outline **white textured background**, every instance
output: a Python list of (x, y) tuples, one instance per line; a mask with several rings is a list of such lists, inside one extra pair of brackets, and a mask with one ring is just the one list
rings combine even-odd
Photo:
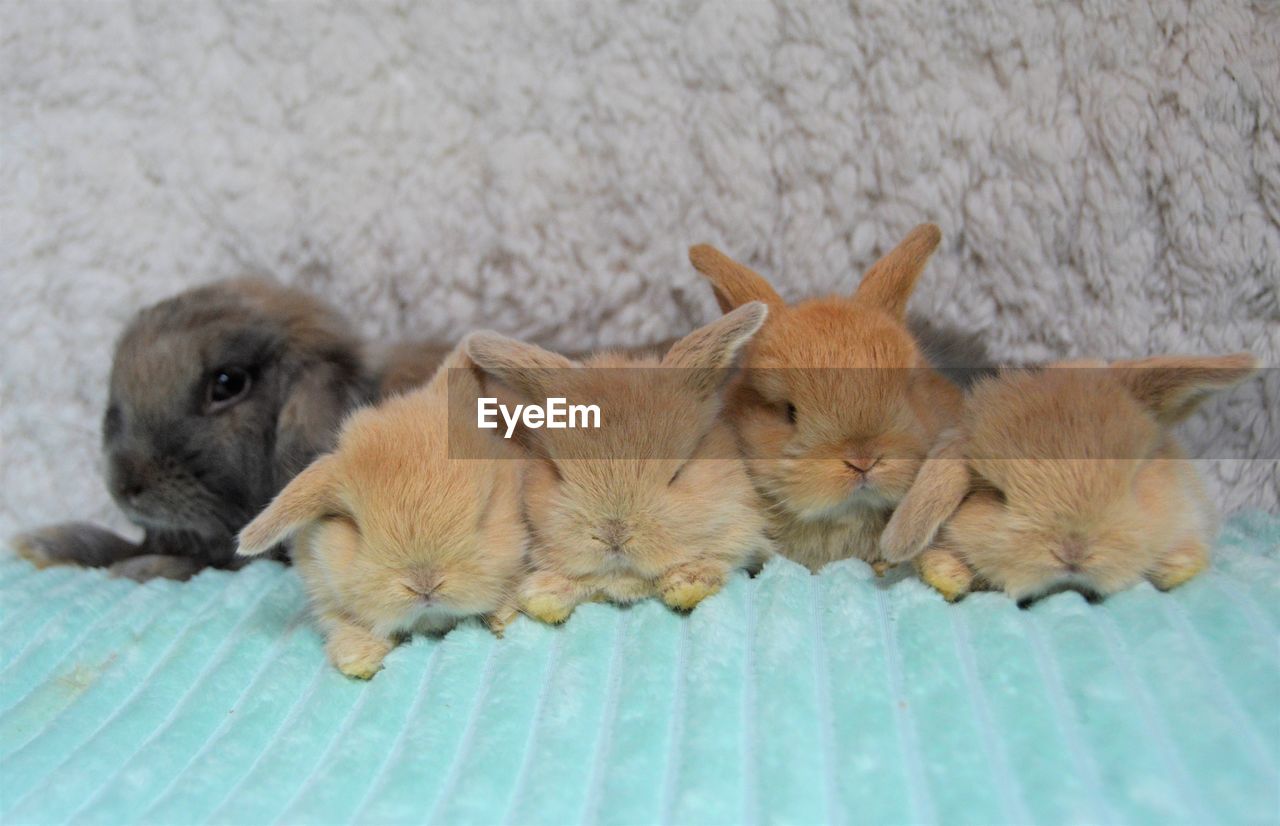
[[(711, 240), (772, 276), (788, 298), (853, 286), (854, 275), (917, 221), (936, 220), (947, 235), (912, 307), (981, 333), (1001, 360), (1250, 349), (1272, 366), (1280, 360), (1280, 13), (1273, 2), (943, 2), (939, 0), (767, 3), (430, 2), (397, 4), (134, 2), (10, 2), (0, 7), (0, 448), (0, 533), (58, 518), (89, 517), (119, 524), (98, 481), (97, 428), (114, 336), (136, 308), (202, 281), (261, 268), (330, 296), (370, 335), (454, 337), (479, 324), (561, 346), (646, 342), (683, 331), (715, 314), (709, 292), (684, 261), (688, 243)], [(1238, 446), (1278, 428), (1276, 384), (1255, 384), (1206, 423)], [(1277, 506), (1275, 464), (1239, 461), (1210, 467), (1223, 506)]]

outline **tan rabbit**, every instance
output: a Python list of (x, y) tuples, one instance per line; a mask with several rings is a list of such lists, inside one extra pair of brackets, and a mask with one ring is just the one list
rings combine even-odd
[(1164, 590), (1185, 582), (1207, 566), (1216, 517), (1191, 462), (1187, 460), (1168, 428), (1188, 416), (1211, 392), (1236, 385), (1255, 371), (1257, 362), (1248, 353), (1217, 357), (1162, 357), (1098, 367), (1081, 362), (1040, 370), (1009, 371), (979, 383), (971, 392), (960, 425), (941, 439), (881, 537), (884, 557), (894, 562), (914, 558), (923, 579), (952, 601), (977, 586), (1001, 590), (1020, 602), (1069, 587), (1105, 597), (1147, 579)]
[(662, 359), (604, 354), (581, 363), (492, 333), (475, 333), (466, 342), (473, 360), (528, 402), (558, 397), (599, 406), (602, 424), (598, 430), (528, 430), (527, 436), (533, 455), (526, 482), (526, 512), (532, 528), (531, 573), (520, 589), (521, 608), (529, 615), (549, 623), (562, 622), (582, 602), (599, 598), (625, 603), (656, 595), (675, 609), (688, 610), (721, 588), (732, 570), (760, 565), (771, 551), (765, 520), (729, 427), (721, 417), (722, 397), (738, 353), (765, 320), (766, 307), (753, 302), (676, 342)]
[[(483, 616), (497, 634), (514, 614), (514, 589), (522, 571), (528, 536), (519, 510), (524, 459), (518, 448), (473, 426), (480, 377), (459, 347), (425, 387), (354, 413), (346, 422), (334, 451), (316, 460), (291, 481), (269, 506), (241, 532), (239, 554), (259, 555), (296, 532), (293, 557), (324, 635), (329, 659), (348, 676), (369, 679), (381, 666), (382, 660), (401, 637), (416, 632), (442, 632), (464, 617)], [(466, 458), (450, 459), (450, 449), (466, 451)]]
[(772, 532), (779, 551), (814, 570), (833, 560), (852, 557), (879, 563), (878, 538), (894, 506), (905, 495), (927, 451), (941, 430), (954, 422), (962, 402), (961, 390), (930, 367), (906, 324), (906, 306), (917, 279), (940, 239), (938, 227), (924, 224), (869, 269), (852, 297), (831, 296), (804, 301), (788, 307), (763, 277), (706, 245), (690, 249), (691, 263), (711, 282), (721, 308), (727, 312), (749, 301), (762, 301), (769, 306), (769, 318), (744, 355), (745, 372), (730, 401), (731, 416), (743, 443), (751, 477), (770, 507)]

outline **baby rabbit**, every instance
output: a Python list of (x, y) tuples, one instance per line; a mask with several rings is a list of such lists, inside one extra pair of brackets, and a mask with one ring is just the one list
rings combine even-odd
[(1185, 582), (1206, 567), (1216, 518), (1191, 462), (1186, 459), (1168, 427), (1186, 418), (1211, 392), (1234, 386), (1254, 372), (1257, 363), (1248, 353), (1216, 357), (1164, 357), (1114, 363), (1111, 367), (1079, 362), (1038, 370), (1011, 370), (977, 384), (966, 404), (961, 423), (940, 440), (880, 539), (885, 558), (893, 562), (915, 558), (921, 577), (951, 601), (978, 586), (1000, 590), (1023, 602), (1060, 588), (1076, 588), (1104, 597), (1147, 579), (1164, 590)]
[(962, 403), (962, 391), (930, 367), (906, 324), (906, 305), (917, 280), (940, 239), (938, 227), (924, 224), (869, 269), (852, 297), (830, 296), (788, 305), (761, 276), (705, 244), (690, 249), (691, 262), (711, 283), (720, 306), (726, 312), (753, 300), (769, 306), (769, 319), (745, 353), (743, 375), (729, 401), (729, 411), (743, 444), (752, 480), (769, 505), (772, 534), (780, 552), (815, 570), (834, 560), (854, 556), (881, 567), (878, 538), (892, 510), (907, 491), (938, 432), (955, 421)]
[(360, 344), (341, 315), (308, 294), (260, 279), (242, 278), (196, 288), (142, 310), (126, 328), (116, 347), (102, 434), (108, 492), (127, 517), (145, 531), (140, 544), (86, 523), (59, 524), (14, 538), (15, 549), (38, 565), (65, 564), (110, 567), (113, 572), (141, 580), (157, 576), (186, 579), (205, 566), (236, 567), (234, 535), (299, 470), (331, 444), (344, 414), (368, 397), (375, 383), (362, 359)]
[(425, 387), (354, 413), (344, 426), (334, 451), (319, 458), (290, 482), (272, 503), (240, 533), (240, 555), (262, 554), (296, 533), (293, 558), (326, 641), (326, 651), (333, 664), (346, 675), (367, 679), (379, 670), (384, 657), (405, 634), (444, 632), (465, 616), (483, 616), (497, 635), (514, 615), (514, 587), (523, 570), (527, 534), (519, 507), (524, 458), (518, 447), (473, 426), (480, 377), (459, 347)]
[(732, 376), (736, 356), (764, 321), (766, 306), (750, 303), (676, 342), (662, 359), (603, 354), (581, 363), (493, 333), (472, 333), (465, 345), (475, 364), (501, 381), (525, 402), (561, 397), (572, 403), (594, 403), (601, 409), (599, 430), (529, 429), (526, 433), (534, 457), (526, 479), (525, 508), (532, 529), (531, 572), (520, 588), (520, 606), (526, 614), (548, 623), (561, 623), (583, 601), (599, 599), (628, 603), (656, 595), (674, 609), (689, 610), (722, 587), (733, 569), (759, 566), (772, 551), (765, 520), (729, 427), (721, 418), (722, 393)]

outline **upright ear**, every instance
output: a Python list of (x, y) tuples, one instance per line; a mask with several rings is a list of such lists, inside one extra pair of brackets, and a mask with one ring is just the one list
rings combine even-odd
[(763, 302), (754, 301), (743, 305), (714, 322), (696, 330), (675, 343), (662, 360), (662, 366), (682, 369), (688, 371), (688, 380), (698, 392), (709, 393), (717, 391), (727, 382), (739, 354), (764, 323), (769, 310)]
[(330, 454), (319, 458), (294, 478), (259, 515), (240, 532), (237, 553), (243, 556), (253, 556), (263, 553), (286, 539), (302, 527), (321, 518), (338, 508), (335, 489), (335, 460)]
[(941, 241), (941, 230), (935, 224), (921, 224), (913, 229), (902, 242), (879, 260), (865, 273), (854, 294), (855, 298), (879, 307), (899, 319), (905, 319), (907, 304), (915, 285), (927, 262)]
[(553, 387), (559, 384), (554, 371), (572, 368), (575, 364), (564, 356), (488, 331), (479, 331), (468, 336), (460, 348), (477, 367), (527, 397), (541, 399), (548, 398)]
[(963, 440), (958, 430), (953, 429), (943, 434), (928, 456), (907, 494), (894, 511), (880, 538), (881, 555), (891, 564), (915, 558), (933, 542), (938, 531), (961, 503), (971, 486), (970, 473), (964, 457)]
[(766, 280), (756, 272), (730, 258), (711, 245), (701, 244), (689, 248), (689, 258), (694, 268), (710, 282), (721, 310), (726, 313), (746, 303), (754, 301), (764, 302), (771, 310), (785, 307), (783, 300)]
[(1213, 393), (1236, 385), (1253, 375), (1258, 369), (1258, 360), (1249, 352), (1220, 356), (1190, 357), (1169, 356), (1114, 362), (1111, 367), (1127, 389), (1165, 425), (1172, 425), (1185, 419)]

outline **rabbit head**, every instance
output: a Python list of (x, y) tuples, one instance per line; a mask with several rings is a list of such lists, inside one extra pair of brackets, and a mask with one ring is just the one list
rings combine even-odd
[(1149, 578), (1160, 587), (1174, 586), (1205, 566), (1214, 514), (1194, 472), (1167, 428), (1190, 414), (1210, 393), (1242, 382), (1257, 366), (1250, 355), (1201, 358), (1162, 357), (1100, 367), (1079, 363), (1038, 370), (1009, 371), (979, 383), (971, 392), (959, 427), (940, 442), (881, 538), (885, 558), (895, 561), (914, 557), (930, 546), (961, 561), (981, 582), (1023, 600), (1066, 586), (1105, 596)]
[(788, 305), (761, 276), (706, 245), (690, 250), (692, 265), (710, 281), (721, 308), (727, 311), (747, 301), (762, 301), (770, 307), (769, 318), (744, 355), (744, 374), (731, 402), (731, 412), (742, 439), (753, 480), (782, 520), (811, 523), (857, 517), (867, 511), (887, 511), (904, 496), (938, 431), (954, 417), (960, 405), (960, 391), (929, 367), (906, 323), (906, 306), (916, 282), (941, 237), (937, 227), (923, 224), (869, 269), (851, 297), (829, 296)]
[(183, 532), (225, 542), (228, 559), (233, 549), (231, 538), (316, 453), (329, 447), (345, 412), (366, 395), (370, 386), (361, 365), (360, 346), (342, 317), (307, 293), (248, 277), (197, 288), (142, 310), (130, 323), (117, 344), (102, 431), (109, 493), (131, 521), (149, 530)]
[[(295, 534), (294, 559), (320, 617), (343, 617), (383, 638), (416, 630), (443, 630), (461, 617), (499, 613), (508, 603), (522, 566), (527, 535), (520, 515), (519, 494), (523, 460), (517, 449), (468, 425), (480, 384), (464, 353), (456, 351), (425, 387), (353, 413), (344, 425), (336, 447), (297, 475), (258, 517), (240, 532), (240, 554), (258, 555)], [(466, 459), (449, 458), (464, 449)]]
[[(753, 302), (676, 342), (662, 359), (606, 354), (578, 363), (536, 347), (489, 333), (474, 333), (467, 341), (468, 351), (479, 366), (529, 402), (557, 397), (598, 406), (602, 414), (598, 430), (538, 429), (526, 434), (533, 457), (526, 485), (526, 508), (534, 534), (533, 565), (572, 579), (615, 576), (653, 583), (666, 573), (694, 559), (735, 567), (766, 552), (763, 522), (731, 432), (720, 417), (724, 389), (732, 377), (736, 356), (766, 318), (765, 305)], [(606, 584), (599, 589), (608, 597), (625, 598)]]

